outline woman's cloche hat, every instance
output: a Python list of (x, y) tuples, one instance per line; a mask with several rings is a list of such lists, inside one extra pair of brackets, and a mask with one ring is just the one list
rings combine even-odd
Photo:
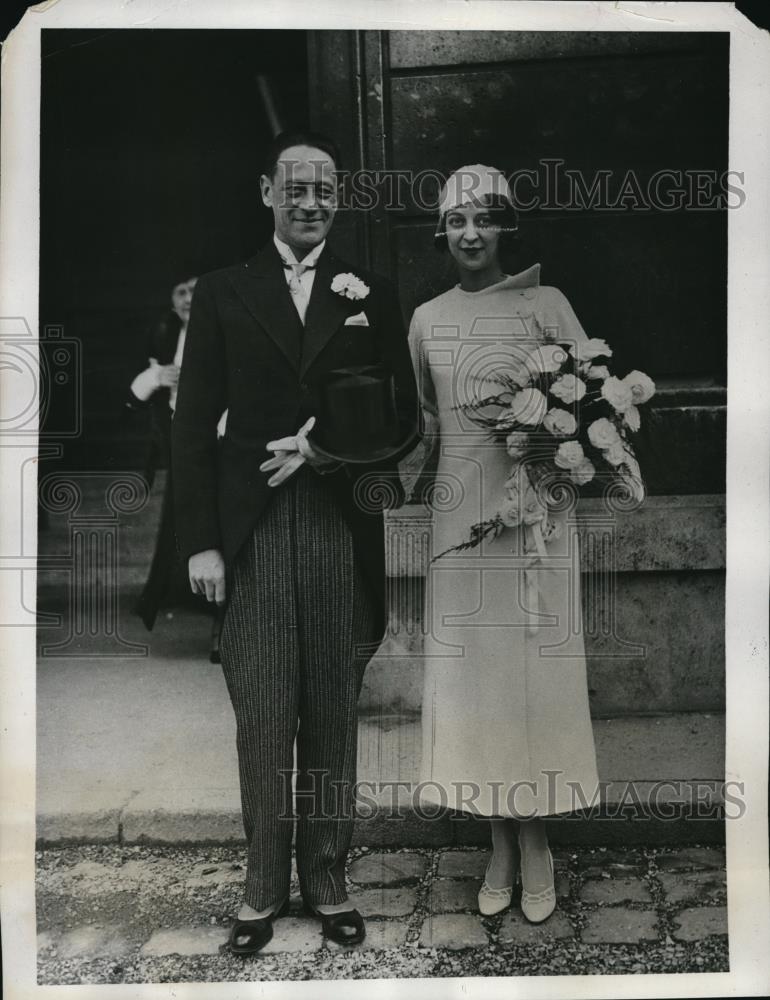
[(367, 365), (331, 370), (320, 388), (320, 402), (317, 421), (308, 439), (314, 450), (324, 457), (342, 462), (363, 464), (383, 461), (405, 448), (409, 442), (416, 439), (416, 425), (405, 432), (400, 425), (396, 408), (393, 376), (381, 365)]
[[(499, 169), (481, 164), (474, 164), (460, 167), (448, 177), (440, 192), (438, 206), (438, 220), (436, 237), (445, 235), (445, 216), (451, 210), (472, 203), (484, 203), (489, 199), (497, 199), (507, 204), (515, 213), (515, 206), (509, 184), (505, 176)], [(506, 227), (506, 231), (516, 231), (518, 226)]]

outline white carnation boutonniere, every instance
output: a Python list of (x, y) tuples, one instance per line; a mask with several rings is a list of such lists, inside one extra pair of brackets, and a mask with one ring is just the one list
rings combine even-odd
[(362, 300), (368, 296), (370, 289), (362, 280), (352, 273), (339, 273), (333, 279), (331, 285), (331, 290), (340, 295), (351, 300), (358, 301)]

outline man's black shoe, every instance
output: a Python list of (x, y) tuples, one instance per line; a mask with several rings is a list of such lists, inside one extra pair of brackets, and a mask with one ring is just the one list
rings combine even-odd
[(309, 904), (305, 903), (305, 909), (308, 914), (321, 921), (324, 936), (341, 945), (353, 945), (361, 943), (366, 935), (364, 920), (357, 909), (352, 909), (337, 913), (325, 914), (317, 910)]
[(242, 956), (254, 954), (261, 950), (273, 937), (273, 921), (279, 917), (284, 916), (289, 910), (289, 900), (288, 897), (277, 911), (265, 917), (248, 920), (236, 920), (231, 929), (227, 946), (231, 953)]

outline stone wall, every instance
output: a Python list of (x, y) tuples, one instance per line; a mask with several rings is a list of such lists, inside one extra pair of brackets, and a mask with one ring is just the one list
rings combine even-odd
[[(723, 494), (648, 497), (634, 514), (609, 513), (601, 499), (580, 500), (574, 522), (580, 537), (583, 614), (592, 711), (595, 717), (676, 712), (718, 712), (724, 710), (724, 605), (725, 515)], [(111, 475), (67, 474), (68, 492), (83, 499), (66, 512), (48, 514), (47, 526), (39, 533), (38, 593), (44, 607), (53, 599), (55, 607), (72, 600), (70, 573), (80, 570), (81, 588), (92, 597), (100, 593), (108, 606), (127, 608), (144, 582), (154, 546), (165, 476), (161, 471), (146, 503), (138, 491), (122, 509), (106, 517)], [(363, 711), (387, 714), (419, 711), (422, 695), (423, 602), (425, 573), (431, 550), (431, 511), (419, 504), (386, 513), (386, 550), (392, 612), (387, 639), (366, 672), (360, 705)], [(45, 492), (48, 496), (59, 479), (56, 475)]]
[[(719, 495), (649, 497), (636, 514), (608, 514), (600, 499), (581, 500), (575, 518), (580, 537), (583, 611), (591, 706), (594, 717), (690, 711), (724, 711), (724, 568), (725, 564), (724, 497)], [(366, 711), (419, 711), (422, 694), (422, 665), (424, 576), (430, 552), (430, 511), (419, 505), (388, 514), (386, 543), (392, 591), (390, 632), (378, 656), (368, 667), (360, 705)]]

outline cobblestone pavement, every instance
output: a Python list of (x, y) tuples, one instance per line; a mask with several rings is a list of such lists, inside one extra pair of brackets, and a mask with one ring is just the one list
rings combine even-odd
[(39, 983), (44, 984), (516, 975), (728, 971), (725, 858), (723, 849), (697, 846), (652, 849), (556, 848), (558, 910), (541, 926), (528, 925), (516, 907), (489, 920), (478, 916), (475, 899), (488, 857), (487, 848), (353, 849), (348, 869), (350, 897), (367, 919), (367, 938), (361, 946), (345, 949), (323, 941), (319, 923), (303, 916), (295, 878), (290, 915), (275, 922), (274, 940), (257, 956), (244, 960), (221, 951), (233, 915), (238, 910), (245, 854), (236, 848), (158, 848), (107, 846), (51, 848), (38, 853)]

